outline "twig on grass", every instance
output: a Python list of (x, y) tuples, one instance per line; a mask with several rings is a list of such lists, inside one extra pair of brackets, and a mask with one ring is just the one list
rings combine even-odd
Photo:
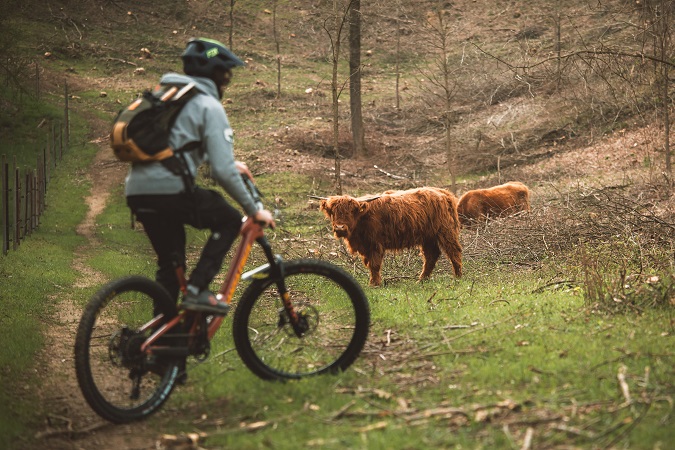
[[(434, 344), (433, 347), (443, 344), (446, 344), (450, 342), (461, 338), (469, 334), (496, 326), (509, 321), (515, 317), (515, 315), (512, 315), (502, 320), (491, 323), (493, 324), (486, 325), (469, 330), (461, 334), (448, 339), (444, 339), (442, 343)], [(418, 359), (420, 358), (415, 358)]]
[(449, 325), (443, 327), (444, 330), (453, 329), (460, 329), (469, 328), (473, 326), (474, 325)]
[(384, 174), (388, 177), (395, 179), (406, 179), (406, 177), (393, 174), (392, 174), (381, 169), (376, 165), (372, 166), (380, 172)]
[(356, 400), (352, 400), (337, 411), (331, 416), (331, 420), (335, 420), (339, 419), (344, 416), (347, 411), (353, 406), (356, 404)]
[(494, 300), (489, 303), (488, 306), (492, 306), (493, 304), (501, 302), (505, 303), (510, 306), (510, 302), (506, 301), (508, 300), (499, 299), (498, 300)]
[(136, 63), (122, 59), (118, 58), (108, 57), (104, 59), (107, 61), (115, 61), (130, 65), (137, 67), (138, 66)]
[(531, 446), (532, 440), (534, 434), (534, 430), (532, 427), (528, 427), (526, 431), (525, 437), (522, 445), (521, 450), (529, 450)]
[[(603, 447), (605, 449), (613, 448), (616, 443), (623, 437), (632, 431), (642, 420), (645, 417), (651, 406), (651, 402), (647, 402), (645, 410), (631, 421), (629, 424)], [(619, 428), (626, 423), (622, 421), (609, 429), (612, 431)], [(609, 433), (603, 433), (603, 435), (608, 435)]]
[(568, 434), (577, 436), (592, 440), (596, 438), (596, 435), (592, 432), (580, 429), (581, 428), (573, 427), (563, 424), (556, 424), (551, 427), (555, 430), (563, 432)]
[(51, 430), (37, 433), (35, 436), (36, 439), (44, 439), (53, 437), (66, 435), (72, 438), (79, 437), (90, 433), (101, 428), (105, 427), (110, 424), (106, 422), (99, 422), (89, 426), (83, 428), (78, 430), (72, 429), (72, 421), (68, 420), (68, 424), (66, 429)]
[(632, 400), (628, 385), (626, 381), (626, 373), (627, 367), (623, 364), (618, 368), (617, 378), (623, 395), (626, 403), (628, 405), (632, 404), (633, 400)]
[(450, 354), (461, 354), (482, 353), (486, 353), (489, 351), (485, 349), (476, 349), (470, 348), (472, 349), (451, 350), (441, 351), (428, 353), (416, 356), (410, 357), (407, 361), (412, 361), (422, 359), (427, 359), (432, 357), (445, 355)]

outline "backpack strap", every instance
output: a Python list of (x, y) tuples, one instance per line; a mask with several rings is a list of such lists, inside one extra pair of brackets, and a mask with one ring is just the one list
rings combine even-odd
[(187, 162), (185, 159), (185, 153), (196, 149), (201, 146), (201, 142), (196, 141), (187, 144), (177, 150), (173, 150), (173, 155), (160, 161), (164, 166), (166, 168), (173, 174), (181, 177), (188, 193), (194, 192), (194, 180), (189, 170)]

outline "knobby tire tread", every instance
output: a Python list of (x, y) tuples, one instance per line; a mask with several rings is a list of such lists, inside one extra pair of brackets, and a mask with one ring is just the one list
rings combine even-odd
[(131, 409), (121, 409), (109, 403), (100, 392), (92, 376), (89, 353), (91, 336), (98, 314), (109, 302), (114, 301), (119, 294), (135, 291), (140, 292), (153, 299), (166, 317), (171, 317), (176, 314), (176, 306), (162, 286), (150, 279), (140, 276), (130, 276), (115, 280), (104, 286), (96, 292), (84, 309), (78, 328), (75, 341), (74, 356), (78, 383), (85, 399), (95, 412), (108, 421), (121, 424), (143, 419), (157, 411), (167, 400), (175, 385), (179, 370), (178, 363), (168, 365), (166, 374), (162, 379), (151, 398), (144, 403)]
[(320, 276), (336, 282), (348, 296), (354, 309), (355, 330), (351, 340), (346, 349), (330, 364), (319, 371), (304, 375), (282, 372), (270, 367), (260, 359), (251, 345), (248, 334), (249, 318), (257, 299), (275, 282), (270, 279), (256, 280), (249, 285), (242, 295), (238, 303), (233, 320), (233, 336), (236, 350), (244, 363), (255, 375), (264, 380), (273, 381), (280, 381), (343, 371), (353, 364), (358, 357), (364, 346), (368, 336), (370, 324), (370, 312), (367, 298), (362, 288), (354, 278), (347, 272), (335, 265), (326, 261), (316, 259), (301, 259), (284, 262), (284, 269), (286, 276), (303, 273)]

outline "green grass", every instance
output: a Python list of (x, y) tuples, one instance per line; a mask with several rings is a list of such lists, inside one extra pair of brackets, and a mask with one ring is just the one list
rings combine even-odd
[(75, 233), (75, 228), (84, 218), (86, 208), (82, 200), (89, 186), (81, 177), (72, 176), (85, 170), (94, 153), (94, 147), (73, 146), (66, 154), (54, 174), (48, 187), (47, 210), (41, 218), (40, 226), (22, 241), (17, 251), (10, 251), (6, 256), (0, 257), (0, 271), (2, 282), (2, 313), (0, 317), (0, 367), (2, 378), (0, 385), (0, 402), (7, 406), (0, 411), (0, 447), (6, 448), (13, 439), (19, 436), (31, 435), (40, 420), (42, 410), (35, 386), (35, 375), (43, 369), (38, 356), (43, 347), (45, 330), (55, 319), (54, 311), (61, 301), (70, 299), (71, 286), (76, 282), (77, 273), (71, 266), (74, 249), (84, 243), (84, 239)]
[[(372, 329), (366, 353), (345, 374), (284, 384), (263, 382), (255, 378), (236, 358), (227, 322), (214, 344), (211, 355), (219, 355), (192, 370), (190, 387), (178, 390), (162, 412), (150, 421), (178, 432), (204, 431), (208, 436), (206, 446), (245, 448), (273, 445), (276, 449), (306, 447), (382, 449), (391, 448), (492, 448), (508, 446), (511, 438), (521, 440), (528, 425), (534, 427), (537, 444), (588, 446), (605, 444), (616, 438), (631, 448), (651, 448), (672, 438), (670, 409), (665, 393), (672, 392), (672, 357), (669, 351), (668, 320), (661, 311), (653, 311), (641, 317), (588, 317), (578, 291), (552, 292), (541, 295), (529, 294), (537, 279), (520, 273), (522, 283), (469, 280), (456, 282), (444, 274), (422, 285), (407, 282), (379, 289), (367, 289), (372, 311)], [(623, 364), (633, 398), (640, 399), (632, 406), (621, 406), (624, 400), (617, 384), (617, 374)], [(428, 300), (433, 291), (466, 291), (472, 285), (472, 295), (460, 304), (446, 299)], [(577, 436), (547, 427), (547, 418), (565, 415), (568, 427), (587, 430)], [(510, 438), (503, 432), (502, 423), (509, 423)], [(443, 408), (455, 408), (455, 414), (437, 412)], [(622, 433), (637, 422), (635, 429), (623, 437)], [(251, 426), (260, 427), (254, 434), (246, 430)], [(649, 381), (644, 377), (649, 366)], [(294, 439), (282, 438), (290, 433)]]
[[(199, 365), (193, 363), (188, 386), (178, 388), (163, 410), (146, 422), (151, 432), (173, 434), (201, 431), (207, 434), (205, 448), (356, 448), (360, 449), (493, 448), (520, 448), (529, 427), (533, 429), (533, 448), (564, 446), (579, 448), (665, 448), (675, 440), (672, 400), (674, 394), (673, 303), (609, 314), (592, 307), (581, 286), (541, 288), (563, 269), (568, 276), (581, 273), (578, 259), (552, 254), (534, 269), (526, 270), (479, 259), (465, 259), (465, 278), (454, 280), (446, 261), (440, 261), (431, 281), (417, 283), (421, 263), (415, 250), (385, 258), (383, 287), (365, 289), (371, 304), (372, 326), (366, 351), (346, 373), (282, 384), (260, 381), (244, 367), (233, 348), (229, 318), (215, 339), (209, 360)], [(93, 154), (83, 117), (107, 120), (135, 95), (136, 86), (151, 87), (163, 71), (180, 69), (178, 57), (184, 39), (157, 38), (170, 30), (154, 23), (133, 33), (116, 32), (114, 45), (108, 29), (87, 29), (86, 49), (69, 49), (69, 42), (78, 42), (75, 27), (50, 25), (46, 47), (42, 28), (22, 19), (9, 25), (22, 31), (27, 48), (53, 51), (54, 59), (42, 62), (47, 69), (81, 78), (131, 74), (134, 68), (115, 60), (135, 60), (139, 49), (148, 45), (157, 58), (142, 62), (148, 72), (145, 78), (134, 78), (133, 87), (107, 86), (108, 97), (100, 98), (98, 89), (84, 88), (71, 103), (83, 116), (74, 115), (72, 146), (49, 186), (48, 207), (38, 230), (0, 261), (2, 296), (0, 303), (0, 402), (7, 406), (0, 411), (0, 448), (29, 439), (42, 427), (45, 415), (34, 388), (45, 331), (55, 319), (55, 308), (66, 299), (81, 307), (96, 288), (74, 288), (78, 274), (71, 266), (74, 250), (86, 241), (73, 231), (87, 212), (83, 200), (89, 187), (84, 174)], [(268, 234), (276, 251), (288, 259), (315, 254), (341, 265), (367, 287), (368, 277), (359, 258), (350, 258), (332, 238), (322, 213), (308, 207), (308, 195), (330, 192), (333, 179), (301, 176), (291, 171), (268, 175), (253, 157), (276, 144), (272, 133), (285, 127), (300, 127), (310, 118), (329, 115), (330, 97), (307, 100), (304, 90), (309, 87), (329, 93), (330, 70), (323, 56), (298, 54), (294, 63), (283, 67), (282, 100), (275, 102), (276, 76), (269, 43), (258, 37), (254, 42), (234, 42), (237, 53), (256, 48), (254, 65), (237, 72), (235, 82), (225, 95), (234, 101), (225, 105), (236, 132), (246, 138), (236, 140), (237, 155), (250, 163), (270, 209), (278, 197), (279, 229)], [(99, 245), (86, 250), (85, 263), (109, 279), (131, 274), (154, 275), (155, 257), (141, 229), (130, 228), (130, 216), (119, 187), (95, 226)], [(20, 121), (8, 114), (0, 116), (0, 154), (11, 149), (20, 159), (19, 166), (31, 166), (46, 137), (46, 128), (36, 128), (43, 119), (56, 123), (63, 115), (59, 87), (45, 98), (51, 107), (1, 90), (0, 95), (22, 115)], [(376, 51), (364, 82), (385, 85), (394, 61), (391, 52)], [(207, 237), (205, 232), (191, 231), (187, 250), (193, 263)], [(364, 93), (364, 100), (383, 102), (393, 95), (393, 84), (388, 92), (383, 88)], [(409, 50), (402, 56), (404, 76), (413, 84), (412, 55)], [(618, 245), (596, 246), (598, 259), (610, 261)], [(507, 59), (511, 51), (499, 43), (486, 43), (485, 48)], [(633, 403), (627, 405), (617, 377), (623, 372)], [(641, 267), (642, 257), (627, 252), (628, 267)], [(186, 15), (185, 4), (175, 1), (174, 16)], [(260, 253), (253, 253), (246, 270), (261, 263)], [(593, 111), (580, 111), (581, 122), (597, 118)], [(346, 114), (347, 91), (342, 94), (341, 114)], [(599, 268), (610, 281), (616, 279), (607, 267)], [(282, 42), (282, 52), (293, 53), (289, 42)], [(122, 11), (115, 21), (133, 20)], [(258, 3), (239, 3), (247, 12)], [(267, 85), (263, 88), (255, 84), (258, 78)]]
[[(507, 271), (480, 261), (466, 261), (466, 277), (456, 281), (441, 263), (432, 280), (422, 283), (413, 281), (420, 266), (417, 255), (402, 254), (385, 260), (383, 288), (365, 288), (371, 304), (372, 327), (366, 351), (347, 373), (283, 384), (258, 381), (240, 362), (232, 345), (230, 321), (226, 321), (213, 344), (210, 360), (191, 369), (189, 386), (176, 391), (163, 411), (150, 419), (151, 426), (177, 433), (199, 431), (207, 433), (206, 447), (256, 448), (271, 445), (277, 448), (311, 447), (380, 449), (393, 448), (498, 448), (521, 442), (530, 425), (538, 445), (572, 445), (586, 447), (609, 445), (615, 440), (632, 448), (650, 448), (672, 441), (672, 419), (668, 396), (673, 394), (673, 355), (670, 349), (672, 311), (660, 308), (648, 310), (644, 314), (606, 315), (587, 309), (581, 289), (561, 287), (539, 290), (552, 276), (545, 267), (536, 271)], [(153, 259), (140, 234), (126, 227), (128, 216), (118, 195), (99, 221), (99, 238), (109, 243), (108, 249), (99, 249), (90, 261), (112, 277), (125, 272), (139, 271), (151, 275)], [(288, 183), (283, 193), (295, 207), (302, 199), (307, 185)], [(635, 404), (625, 405), (616, 377), (623, 369)], [(314, 235), (308, 224), (289, 219), (295, 235)], [(550, 418), (564, 417), (570, 432), (548, 426)], [(191, 246), (195, 255), (205, 236), (193, 232)], [(268, 178), (260, 177), (262, 192), (275, 189)], [(358, 270), (354, 273), (363, 285), (367, 284), (366, 274)], [(281, 237), (272, 244), (286, 250)], [(343, 259), (337, 262), (350, 270), (351, 264)], [(397, 279), (402, 267), (410, 273)], [(290, 433), (294, 439), (282, 439)]]

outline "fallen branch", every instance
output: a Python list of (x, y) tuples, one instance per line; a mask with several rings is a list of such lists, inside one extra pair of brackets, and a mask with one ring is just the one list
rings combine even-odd
[(532, 440), (534, 434), (534, 430), (532, 427), (528, 427), (526, 431), (525, 437), (522, 445), (521, 450), (529, 450), (531, 446)]
[(588, 439), (595, 439), (596, 435), (594, 433), (574, 427), (572, 427), (562, 424), (557, 424), (552, 427), (555, 430), (567, 433), (568, 434), (577, 436), (582, 437)]
[(627, 404), (632, 404), (632, 399), (630, 394), (629, 387), (626, 381), (626, 377), (625, 376), (627, 368), (623, 363), (619, 368), (617, 375), (617, 378), (623, 395)]
[(130, 61), (125, 60), (118, 58), (116, 58), (108, 57), (104, 59), (107, 61), (115, 61), (130, 65), (137, 67), (137, 64)]
[(404, 420), (411, 421), (441, 416), (447, 418), (456, 415), (461, 415), (466, 417), (470, 417), (465, 410), (455, 407), (440, 407), (438, 408), (433, 408), (417, 412), (415, 414), (411, 414), (404, 418), (406, 419)]
[(352, 400), (341, 408), (336, 412), (332, 415), (331, 420), (335, 420), (340, 418), (344, 416), (347, 411), (354, 405), (355, 405), (356, 401)]
[(372, 166), (380, 172), (384, 174), (388, 177), (395, 179), (406, 179), (407, 177), (396, 175), (392, 174), (381, 169), (376, 165)]
[(483, 353), (487, 353), (489, 350), (481, 349), (475, 349), (471, 348), (473, 349), (452, 350), (441, 351), (428, 353), (412, 357), (407, 360), (412, 361), (420, 359), (427, 359), (432, 357), (445, 355), (450, 354), (462, 354)]
[(84, 435), (88, 434), (94, 431), (109, 425), (107, 422), (100, 422), (83, 428), (79, 430), (74, 430), (70, 427), (70, 423), (66, 429), (51, 430), (37, 433), (35, 436), (36, 439), (44, 439), (53, 437), (66, 435), (71, 438), (75, 438)]

